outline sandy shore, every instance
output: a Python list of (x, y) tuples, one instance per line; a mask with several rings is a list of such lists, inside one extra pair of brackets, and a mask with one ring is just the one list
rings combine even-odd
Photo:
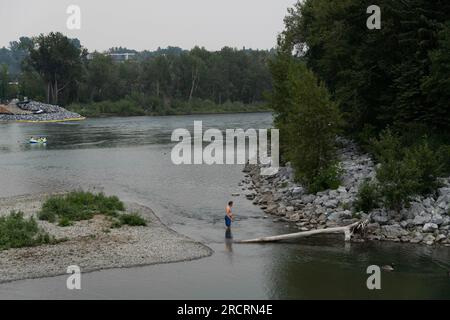
[[(118, 229), (108, 229), (109, 223), (103, 216), (97, 216), (88, 221), (80, 221), (69, 227), (62, 227), (43, 221), (38, 221), (40, 227), (58, 239), (66, 238), (66, 241), (53, 245), (46, 245), (28, 248), (22, 248), (0, 251), (0, 283), (17, 280), (46, 277), (65, 274), (69, 265), (76, 265), (80, 267), (83, 273), (104, 269), (129, 267), (192, 260), (212, 255), (212, 250), (206, 246), (172, 230), (161, 222), (151, 209), (134, 203), (126, 203), (127, 212), (137, 212), (148, 221), (147, 227), (134, 227), (124, 226)], [(48, 195), (31, 195), (0, 199), (0, 215), (6, 215), (13, 209), (22, 211), (26, 217), (35, 215)]]

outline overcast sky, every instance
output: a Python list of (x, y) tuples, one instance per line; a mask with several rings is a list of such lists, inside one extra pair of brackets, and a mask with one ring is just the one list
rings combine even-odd
[[(102, 51), (114, 46), (121, 46), (141, 50), (146, 49), (153, 50), (158, 47), (177, 46), (188, 49), (196, 45), (205, 47), (210, 50), (217, 50), (225, 46), (267, 49), (274, 47), (277, 34), (283, 30), (283, 19), (287, 12), (287, 8), (294, 4), (296, 0), (121, 0), (0, 0), (0, 47), (8, 45), (10, 40), (16, 40), (22, 35), (31, 36), (58, 30), (70, 37), (79, 38), (82, 44), (91, 51), (96, 50)], [(66, 12), (68, 6), (74, 4), (81, 8), (81, 30), (70, 30), (65, 26), (69, 16)]]

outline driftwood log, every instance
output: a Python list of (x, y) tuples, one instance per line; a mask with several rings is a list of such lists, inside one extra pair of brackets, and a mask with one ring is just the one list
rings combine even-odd
[(246, 240), (235, 241), (235, 243), (260, 243), (275, 242), (285, 240), (290, 240), (319, 234), (323, 234), (344, 233), (345, 237), (345, 241), (350, 241), (354, 233), (358, 233), (362, 234), (365, 230), (369, 220), (361, 220), (363, 221), (356, 222), (350, 225), (341, 227), (337, 227), (322, 229), (313, 230), (301, 232), (287, 234), (267, 237), (258, 238)]

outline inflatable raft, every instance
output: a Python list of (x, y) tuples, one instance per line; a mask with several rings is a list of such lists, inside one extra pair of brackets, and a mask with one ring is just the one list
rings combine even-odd
[(29, 141), (30, 144), (43, 144), (47, 143), (47, 138), (31, 138)]

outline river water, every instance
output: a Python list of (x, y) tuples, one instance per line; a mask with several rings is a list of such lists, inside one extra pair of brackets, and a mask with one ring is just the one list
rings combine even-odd
[[(243, 178), (242, 165), (209, 166), (205, 165), (173, 165), (170, 158), (171, 148), (175, 144), (169, 140), (174, 128), (192, 129), (194, 120), (202, 120), (204, 128), (269, 128), (272, 124), (271, 113), (91, 119), (81, 122), (42, 124), (0, 123), (0, 197), (82, 188), (118, 195), (124, 200), (137, 202), (152, 207), (161, 219), (172, 228), (209, 246), (215, 251), (211, 257), (194, 261), (125, 269), (115, 269), (83, 274), (81, 291), (67, 291), (65, 276), (17, 281), (0, 285), (0, 299), (27, 298), (144, 299), (305, 299), (314, 298), (365, 299), (409, 299), (450, 298), (450, 248), (388, 243), (345, 244), (340, 236), (312, 238), (289, 243), (246, 245), (232, 244), (225, 240), (223, 221), (225, 203), (233, 198), (238, 219), (233, 227), (233, 238), (239, 239), (293, 232), (293, 227), (283, 222), (274, 222), (243, 196), (231, 197), (231, 193), (242, 192), (237, 184)], [(381, 276), (381, 290), (368, 290), (366, 284), (368, 276), (366, 270), (369, 265), (382, 265), (395, 263), (395, 272), (383, 272)], [(46, 136), (49, 141), (47, 146), (26, 144), (29, 136)]]

